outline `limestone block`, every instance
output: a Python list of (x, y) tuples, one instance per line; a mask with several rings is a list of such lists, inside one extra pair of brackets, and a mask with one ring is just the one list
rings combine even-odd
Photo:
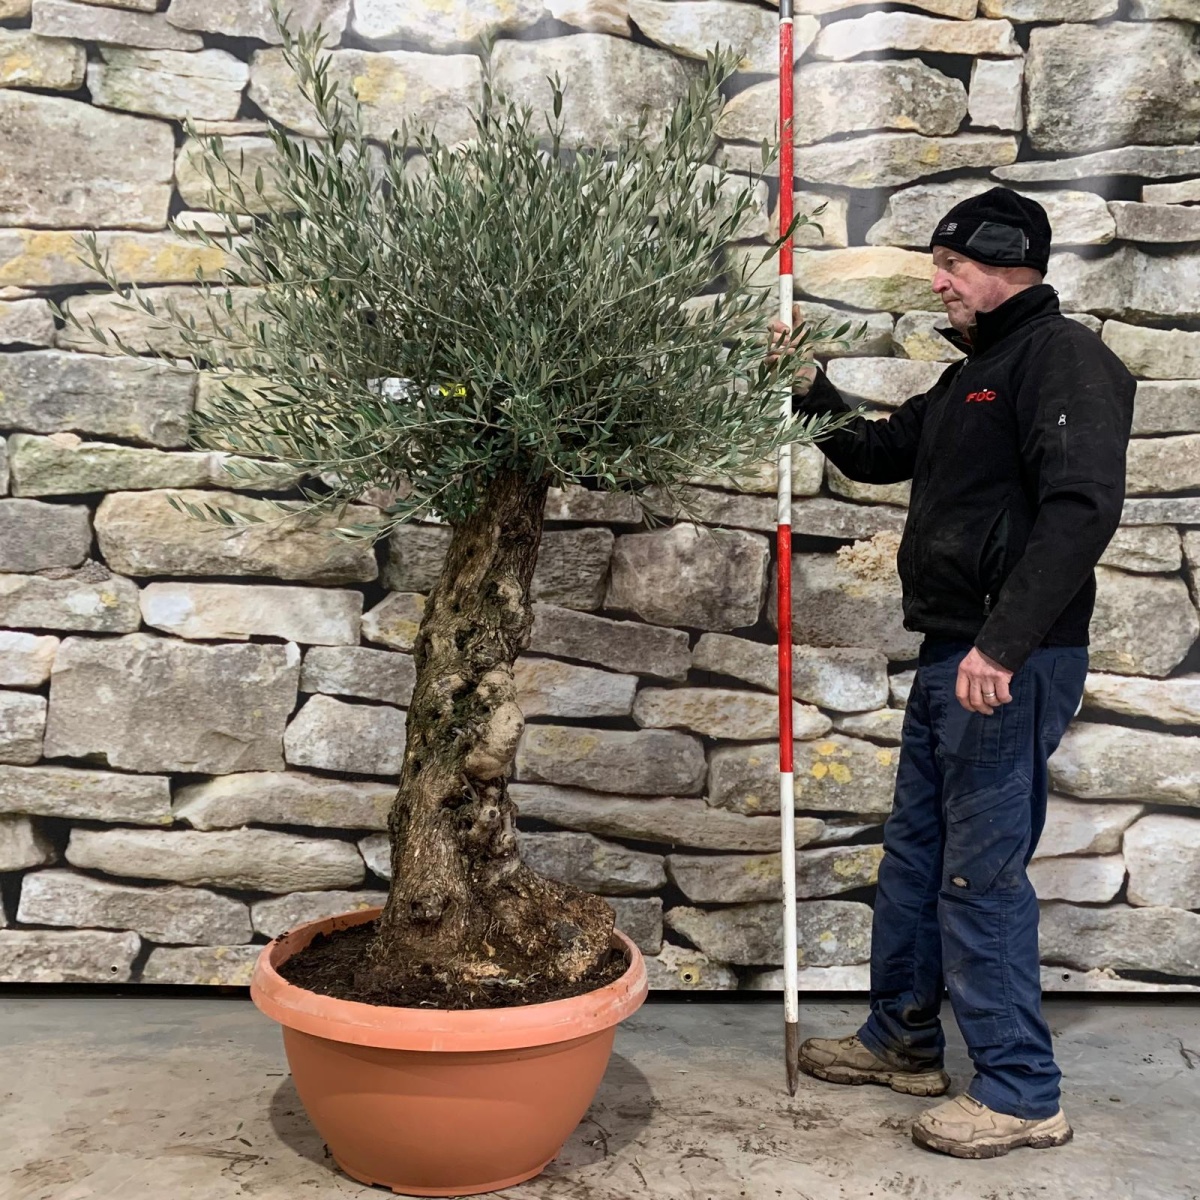
[(32, 0), (0, 0), (0, 19), (6, 20), (23, 18), (28, 16), (31, 10)]
[(606, 892), (614, 895), (652, 892), (665, 885), (666, 879), (662, 856), (626, 848), (617, 844), (604, 841), (589, 834), (573, 832), (552, 832), (548, 833), (525, 833), (520, 840), (521, 859), (538, 874), (593, 892)]
[(20, 692), (0, 691), (0, 762), (12, 764), (34, 764), (41, 758), (47, 703), (44, 696)]
[[(778, 73), (778, 21), (775, 14), (752, 5), (724, 0), (629, 0), (629, 14), (640, 30), (651, 42), (685, 58), (704, 60), (707, 53), (717, 42), (741, 53), (738, 66), (741, 71), (764, 74)], [(794, 56), (798, 60), (819, 32), (819, 22), (809, 15), (795, 18), (794, 37)]]
[(582, 718), (626, 716), (631, 712), (637, 687), (637, 677), (633, 675), (620, 675), (584, 666), (535, 657), (523, 657), (514, 664), (514, 678), (517, 690), (517, 703), (526, 717), (543, 716)]
[(1160, 184), (1146, 184), (1142, 190), (1143, 203), (1162, 204), (1184, 204), (1200, 201), (1200, 178)]
[[(872, 356), (890, 353), (891, 341), (894, 319), (890, 313), (871, 313), (853, 312), (812, 301), (798, 300), (800, 318), (815, 329), (823, 322), (829, 336), (812, 343), (812, 353), (821, 358)], [(842, 342), (835, 340), (832, 335), (848, 323), (852, 326)], [(839, 243), (844, 246), (848, 241), (848, 236)], [(823, 215), (819, 220), (824, 224), (827, 218)]]
[(1182, 498), (1152, 499), (1127, 499), (1122, 511), (1121, 525), (1150, 525), (1175, 524), (1200, 525), (1200, 498)]
[[(907, 7), (920, 9), (933, 14), (964, 20), (970, 20), (976, 16), (977, 0), (916, 0)], [(824, 15), (850, 8), (862, 7), (862, 0), (798, 0), (795, 6), (796, 13)]]
[[(0, 815), (0, 872), (15, 872), (52, 863), (57, 859), (57, 853), (49, 840), (27, 815)], [(0, 772), (12, 769), (0, 767)]]
[(391, 874), (389, 839), (387, 835), (380, 832), (359, 840), (358, 848), (367, 868), (380, 879), (391, 880)]
[[(330, 531), (340, 523), (330, 516), (301, 525), (287, 517), (281, 525), (281, 514), (270, 502), (228, 492), (185, 490), (113, 493), (106, 496), (97, 510), (96, 527), (101, 550), (108, 564), (122, 573), (141, 577), (167, 575), (255, 575), (329, 585), (374, 580), (378, 567), (370, 545), (360, 542), (351, 543), (335, 538)], [(212, 504), (245, 515), (262, 517), (267, 523), (245, 526), (232, 538), (223, 526), (202, 521), (173, 507), (167, 496), (195, 505)], [(371, 519), (376, 510), (351, 504), (342, 522)]]
[[(668, 855), (666, 862), (669, 877), (690, 902), (697, 904), (741, 903), (782, 899), (781, 855), (774, 853), (759, 855)], [(875, 884), (883, 849), (880, 845), (805, 850), (796, 857), (796, 893), (802, 900), (825, 897)]]
[(0, 630), (0, 687), (36, 688), (47, 681), (60, 639), (51, 635), (37, 635), (18, 631)]
[[(850, 966), (830, 967), (810, 967), (801, 969), (798, 973), (799, 989), (805, 994), (812, 992), (869, 992), (869, 964), (859, 964)], [(785, 985), (784, 972), (778, 969), (768, 971), (752, 972), (740, 983), (741, 990), (760, 991), (782, 991)]]
[(834, 728), (839, 732), (856, 737), (860, 737), (887, 745), (900, 745), (904, 711), (897, 708), (882, 708), (871, 712), (838, 716), (834, 718)]
[(6, 426), (41, 433), (73, 430), (78, 433), (118, 437), (125, 440), (167, 448), (186, 445), (188, 414), (192, 411), (195, 389), (195, 374), (173, 369), (165, 363), (103, 358), (47, 350), (0, 355), (0, 392), (4, 397)]
[[(362, 105), (363, 127), (369, 137), (383, 141), (406, 123), (410, 128), (431, 127), (444, 142), (452, 144), (475, 136), (468, 109), (482, 103), (482, 75), (479, 59), (471, 55), (434, 55), (408, 51), (373, 52), (357, 49), (331, 50), (329, 76), (339, 87), (353, 90)], [(318, 137), (321, 131), (314, 111), (301, 94), (296, 79), (279, 49), (257, 51), (252, 59), (248, 96), (267, 117), (298, 133)]]
[(1200, 725), (1200, 675), (1188, 675), (1170, 679), (1154, 680), (1099, 673), (1088, 673), (1083, 703), (1086, 709), (1145, 719), (1168, 725)]
[(157, 8), (157, 0), (79, 0), (83, 3), (97, 4), (103, 7), (119, 8), (144, 12), (154, 12)]
[(53, 345), (56, 334), (54, 318), (48, 303), (38, 298), (10, 301), (0, 301), (0, 345), (20, 345), (45, 347)]
[(227, 170), (212, 162), (214, 181), (210, 181), (206, 172), (206, 151), (202, 141), (186, 137), (176, 156), (176, 184), (183, 201), (194, 207), (216, 207), (222, 191), (229, 191), (234, 180), (241, 186), (245, 203), (238, 203), (239, 210), (249, 214), (266, 212), (280, 205), (285, 198), (280, 188), (281, 157), (272, 140), (259, 136), (233, 136), (223, 138), (223, 150)]
[(286, 833), (256, 829), (215, 832), (133, 830), (118, 828), (99, 830), (73, 828), (65, 854), (71, 865), (112, 875), (278, 893), (358, 886), (364, 878), (363, 862), (354, 844), (337, 840), (302, 837)]
[(389, 536), (386, 560), (381, 580), (384, 586), (394, 591), (427, 594), (437, 582), (453, 532), (448, 526), (412, 523), (396, 527)]
[[(1194, 50), (1194, 31), (1182, 24), (1113, 22), (1102, 26), (1074, 23), (1036, 28), (1031, 32), (1026, 70), (1027, 119), (1031, 146), (1040, 151), (1075, 153), (1111, 146), (1158, 144), (1187, 144), (1200, 136), (1200, 104), (1195, 100), (1200, 86), (1200, 64)], [(1078, 70), (1079, 64), (1121, 62), (1123, 86), (1115, 91), (1101, 82), (1098, 71)]]
[(1121, 850), (1123, 832), (1145, 811), (1143, 806), (1135, 804), (1106, 804), (1075, 801), (1052, 795), (1048, 800), (1046, 818), (1042, 836), (1033, 854), (1034, 859), (1079, 855), (1114, 855)]
[(557, 606), (539, 603), (534, 605), (534, 619), (529, 648), (531, 652), (597, 664), (613, 671), (680, 681), (686, 677), (690, 660), (688, 637), (684, 631), (645, 625), (632, 621), (618, 621)]
[(1044, 857), (1031, 862), (1028, 869), (1028, 876), (1040, 900), (1062, 900), (1080, 903), (1106, 903), (1114, 899), (1125, 881), (1125, 859), (1119, 854), (1104, 856), (1082, 857)]
[[(761, 852), (777, 849), (781, 839), (779, 817), (747, 816), (711, 806), (699, 799), (608, 796), (576, 789), (514, 782), (508, 791), (524, 817), (568, 829), (604, 836), (692, 849)], [(815, 842), (824, 833), (825, 823), (818, 818), (800, 817), (794, 822), (797, 848)]]
[(199, 51), (203, 49), (203, 41), (197, 34), (178, 30), (167, 22), (165, 15), (147, 12), (125, 11), (66, 0), (34, 0), (32, 15), (33, 32), (49, 38), (70, 38), (103, 43), (115, 43), (127, 47), (184, 51)]
[(305, 654), (300, 683), (300, 691), (359, 697), (404, 707), (410, 702), (416, 677), (415, 665), (410, 655), (384, 650), (376, 650), (355, 645), (326, 646), (314, 646)]
[(1087, 722), (1076, 722), (1065, 734), (1058, 750), (1050, 761), (1051, 786), (1069, 796), (1090, 800), (1122, 799), (1200, 808), (1200, 738)]
[[(928, 308), (933, 294), (931, 290), (932, 271), (928, 255), (890, 247), (859, 247), (840, 250), (809, 251), (796, 255), (794, 276), (799, 290), (817, 299), (859, 308), (897, 312)], [(856, 359), (837, 359), (837, 364), (860, 361)]]
[(161, 948), (152, 950), (142, 971), (141, 982), (151, 984), (170, 984), (247, 987), (250, 983), (254, 967), (263, 947), (255, 945), (233, 945), (229, 946)]
[(549, 488), (544, 514), (545, 521), (592, 524), (640, 525), (643, 519), (641, 507), (636, 496), (628, 493), (596, 491), (574, 486), (565, 489)]
[[(867, 711), (886, 703), (888, 693), (887, 660), (878, 650), (836, 647), (828, 648), (793, 645), (793, 694), (800, 700), (839, 712)], [(722, 634), (702, 634), (693, 652), (692, 664), (696, 669), (741, 680), (769, 691), (778, 691), (777, 653), (774, 646)]]
[(401, 770), (406, 739), (404, 711), (391, 706), (347, 703), (324, 695), (313, 695), (288, 724), (283, 740), (288, 765), (312, 767), (325, 770), (380, 776), (398, 776)]
[[(633, 719), (642, 727), (681, 729), (724, 740), (753, 741), (775, 736), (779, 726), (779, 705), (775, 698), (761, 693), (718, 688), (682, 688), (674, 689), (646, 688), (639, 693), (633, 707)], [(793, 702), (793, 737), (804, 740), (822, 736), (832, 728), (832, 721), (817, 708)]]
[(826, 463), (826, 477), (830, 491), (837, 495), (860, 503), (889, 505), (906, 508), (909, 504), (911, 485), (909, 481), (893, 484), (872, 484), (862, 483), (851, 479), (835, 467), (831, 461)]
[(1164, 906), (1181, 909), (1200, 909), (1200, 822), (1196, 818), (1166, 814), (1151, 814), (1140, 819), (1126, 831), (1124, 845), (1129, 874), (1128, 903), (1137, 907)]
[[(774, 459), (756, 462), (727, 472), (703, 471), (688, 480), (689, 485), (724, 489), (754, 495), (778, 496), (778, 466)], [(792, 498), (801, 498), (820, 494), (825, 458), (817, 446), (797, 443), (792, 446)], [(823, 306), (804, 306), (824, 308), (826, 313), (836, 312)], [(885, 317), (889, 330), (891, 326), (891, 317)]]
[(393, 592), (362, 617), (362, 635), (368, 641), (396, 650), (410, 652), (413, 648), (424, 612), (425, 596), (416, 593), (403, 592)]
[(1000, 180), (1018, 182), (1066, 181), (1092, 178), (1107, 175), (1134, 175), (1154, 179), (1170, 178), (1200, 172), (1200, 148), (1193, 146), (1139, 146), (1133, 145), (1084, 155), (1001, 166), (992, 173)]
[(47, 503), (31, 499), (2, 499), (0, 503), (0, 572), (27, 573), (53, 568), (77, 568), (88, 555), (92, 539), (91, 514), (87, 506)]
[(200, 831), (237, 828), (249, 824), (380, 830), (386, 829), (387, 814), (396, 795), (395, 783), (341, 780), (291, 770), (283, 772), (256, 772), (228, 775), (181, 787), (175, 795), (173, 817)]
[[(173, 0), (166, 15), (168, 21), (179, 28), (221, 34), (231, 37), (254, 39), (271, 44), (279, 44), (282, 39), (271, 15), (269, 0)], [(314, 29), (319, 24), (326, 33), (328, 46), (336, 45), (344, 30), (350, 6), (349, 0), (291, 0), (284, 8), (291, 30)]]
[[(1133, 434), (1158, 434), (1200, 432), (1200, 380), (1163, 381), (1143, 380), (1138, 383), (1132, 430)], [(1176, 331), (1154, 331), (1159, 332), (1180, 332)]]
[(737, 975), (728, 967), (713, 961), (700, 952), (693, 949), (672, 944), (664, 944), (659, 955), (647, 955), (645, 960), (650, 990), (693, 991), (735, 990), (738, 985)]
[(249, 79), (249, 67), (228, 52), (213, 49), (190, 53), (171, 50), (143, 50), (102, 47), (102, 61), (92, 63), (87, 70), (88, 86), (93, 103), (101, 106), (175, 119), (229, 120), (236, 117), (241, 105), (242, 93)]
[(277, 770), (283, 767), (281, 746), (284, 724), (296, 701), (300, 654), (295, 645), (194, 645), (148, 634), (136, 633), (108, 639), (66, 638), (59, 650), (52, 675), (45, 745), (45, 757), (89, 758), (123, 770), (147, 772), (175, 771), (223, 774), (249, 770)]
[(437, 50), (474, 43), (480, 38), (504, 33), (515, 34), (537, 23), (543, 15), (542, 0), (479, 0), (469, 5), (448, 5), (437, 0), (358, 0), (354, 7), (353, 30), (366, 41), (388, 41), (399, 39)]
[(826, 370), (829, 379), (853, 406), (857, 402), (873, 403), (892, 408), (900, 407), (906, 400), (929, 391), (947, 371), (946, 363), (900, 358), (853, 358), (828, 363)]
[(119, 983), (128, 981), (141, 944), (137, 935), (131, 932), (115, 933), (88, 931), (57, 932), (0, 930), (0, 982), (41, 983)]
[(13, 494), (24, 496), (76, 495), (91, 492), (179, 487), (202, 487), (208, 484), (211, 474), (211, 454), (199, 452), (167, 452), (154, 449), (96, 442), (85, 442), (74, 434), (62, 433), (45, 436), (17, 433), (10, 436), (9, 446)]
[[(1200, 634), (1200, 618), (1182, 579), (1130, 574), (1101, 566), (1097, 571), (1097, 595), (1089, 660), (1096, 670), (1128, 675), (1166, 676), (1185, 658)], [(1146, 636), (1147, 628), (1155, 631), (1152, 639)]]
[[(795, 95), (804, 97), (803, 115), (795, 123), (794, 144), (809, 145), (846, 133), (903, 130), (942, 137), (956, 132), (967, 112), (967, 95), (962, 83), (915, 60), (854, 63), (807, 63), (796, 70), (794, 78)], [(717, 127), (718, 136), (731, 141), (760, 141), (777, 137), (779, 118), (779, 85), (777, 80), (741, 91), (727, 103)], [(770, 14), (764, 14), (774, 24)]]
[(766, 537), (741, 530), (707, 529), (691, 525), (677, 525), (670, 528), (618, 537), (612, 554), (612, 571), (605, 608), (632, 612), (650, 624), (724, 630), (754, 625), (758, 621), (765, 589), (769, 549)]
[(1179, 532), (1170, 526), (1119, 527), (1100, 561), (1100, 565), (1143, 574), (1172, 573), (1179, 570), (1183, 558)]
[(982, 19), (969, 21), (941, 20), (932, 17), (900, 12), (875, 12), (861, 17), (841, 20), (825, 26), (814, 44), (813, 53), (819, 59), (845, 60), (869, 53), (899, 51), (968, 55), (972, 57), (1018, 57), (1023, 52), (1008, 21)]
[(603, 896), (616, 915), (615, 928), (626, 934), (646, 954), (657, 955), (663, 948), (663, 902), (661, 897), (641, 897)]
[(1188, 250), (1166, 255), (1148, 254), (1126, 243), (1105, 259), (1090, 259), (1068, 252), (1053, 254), (1047, 279), (1059, 290), (1064, 307), (1069, 310), (1090, 312), (1123, 320), (1151, 320), (1165, 317), (1190, 319), (1200, 313), (1200, 305), (1193, 284), (1200, 262), (1200, 251)]
[[(669, 909), (664, 918), (667, 927), (682, 935), (710, 958), (741, 966), (779, 965), (783, 960), (782, 903), (766, 902), (707, 910), (684, 907)], [(817, 900), (800, 903), (797, 914), (798, 961), (805, 966), (835, 966), (865, 962), (869, 955), (871, 908), (863, 903), (831, 900)]]
[(117, 884), (64, 870), (49, 870), (26, 875), (22, 882), (17, 920), (28, 924), (132, 930), (151, 942), (212, 945), (248, 943), (253, 936), (247, 904), (203, 889), (172, 886), (147, 888)]
[(915, 683), (916, 670), (895, 673), (890, 676), (889, 685), (891, 703), (902, 709), (906, 707), (911, 690)]
[(1110, 201), (1108, 206), (1115, 220), (1118, 239), (1143, 242), (1180, 243), (1200, 240), (1200, 211), (1180, 204), (1150, 204), (1125, 201)]
[(1122, 978), (1109, 968), (1096, 968), (1086, 972), (1076, 971), (1061, 967), (1042, 967), (1041, 972), (1043, 992), (1123, 992), (1144, 993), (1150, 991), (1158, 993), (1200, 992), (1200, 987), (1193, 985), (1155, 982), (1150, 983), (1143, 980)]
[(254, 931), (272, 939), (302, 924), (348, 913), (383, 906), (388, 898), (386, 892), (370, 890), (334, 890), (317, 892), (298, 892), (255, 902), (250, 908)]
[(551, 783), (600, 791), (644, 795), (696, 795), (702, 791), (707, 769), (701, 742), (697, 738), (674, 731), (659, 730), (619, 731), (548, 725), (530, 725), (525, 728), (517, 755), (515, 778), (523, 782)]
[(1022, 99), (1024, 68), (1024, 58), (1004, 59), (976, 59), (972, 65), (968, 103), (971, 125), (975, 127), (1020, 132), (1024, 126)]
[(1043, 907), (1040, 926), (1041, 959), (1046, 963), (1062, 964), (1082, 970), (1098, 968), (1156, 972), (1169, 975), (1194, 976), (1200, 973), (1200, 914), (1164, 907), (1140, 908), (1121, 906), (1100, 908), (1050, 902)]
[(1200, 433), (1173, 437), (1161, 437), (1148, 439), (1134, 438), (1129, 445), (1127, 460), (1127, 495), (1142, 495), (1191, 491), (1200, 488)]
[(164, 776), (138, 775), (48, 765), (0, 767), (0, 812), (17, 813), (82, 820), (141, 825), (169, 825), (172, 821), (169, 779)]
[(74, 631), (129, 633), (139, 629), (138, 589), (132, 581), (115, 576), (99, 563), (90, 561), (78, 570), (61, 569), (39, 574), (0, 574), (0, 621), (8, 625)]
[(3, 29), (0, 33), (0, 87), (25, 87), (52, 90), (74, 91), (82, 85), (86, 68), (86, 49), (81, 43), (40, 36), (27, 30)]
[(589, 32), (606, 33), (616, 36), (630, 36), (628, 0), (543, 0), (545, 12), (555, 20)]
[[(794, 752), (795, 808), (801, 812), (889, 813), (891, 809), (899, 756), (895, 750), (835, 733), (822, 741), (795, 743)], [(749, 815), (778, 809), (778, 754), (769, 743), (719, 748), (711, 756), (710, 804)]]

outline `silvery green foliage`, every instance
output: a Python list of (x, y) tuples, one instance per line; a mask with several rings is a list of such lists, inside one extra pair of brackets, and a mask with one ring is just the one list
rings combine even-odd
[[(195, 367), (215, 369), (227, 378), (219, 400), (194, 423), (194, 444), (302, 469), (325, 485), (302, 487), (306, 510), (335, 510), (374, 488), (398, 497), (371, 525), (346, 524), (342, 536), (377, 536), (415, 515), (457, 521), (473, 510), (491, 477), (503, 470), (606, 489), (671, 488), (701, 470), (729, 470), (766, 457), (783, 441), (808, 441), (829, 426), (813, 418), (780, 428), (780, 389), (813, 339), (847, 337), (849, 326), (812, 328), (771, 367), (763, 356), (774, 305), (748, 279), (755, 262), (726, 275), (724, 251), (755, 214), (754, 180), (707, 166), (734, 56), (716, 50), (694, 79), (665, 129), (638, 128), (604, 147), (565, 146), (561, 135), (562, 83), (553, 80), (553, 112), (534, 115), (485, 86), (472, 141), (451, 147), (429, 130), (398, 130), (383, 147), (367, 142), (357, 99), (338, 90), (320, 34), (286, 31), (283, 52), (325, 135), (305, 141), (273, 128), (279, 177), (245, 179), (217, 137), (202, 139), (214, 205), (237, 233), (176, 232), (228, 250), (231, 264), (217, 279), (197, 279), (208, 298), (209, 322), (198, 322), (136, 287), (122, 289), (91, 238), (90, 259), (128, 306), (150, 314), (181, 338)], [(195, 515), (236, 525), (249, 519), (212, 505), (186, 507)], [(132, 353), (93, 320), (91, 336)], [(258, 303), (247, 306), (240, 287), (257, 288)], [(774, 153), (763, 145), (764, 171)]]

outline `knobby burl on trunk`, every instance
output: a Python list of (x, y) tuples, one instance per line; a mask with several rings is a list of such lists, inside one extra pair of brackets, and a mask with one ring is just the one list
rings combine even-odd
[(393, 883), (371, 952), (371, 972), (408, 975), (427, 969), (451, 983), (520, 985), (529, 978), (570, 983), (585, 977), (607, 958), (615, 917), (606, 902), (568, 885), (543, 878), (521, 862), (515, 826), (517, 808), (508, 795), (506, 779), (523, 727), (511, 666), (527, 644), (532, 621), (530, 586), (538, 555), (548, 483), (508, 471), (493, 482), (474, 515), (455, 527), (440, 578), (429, 597), (415, 646), (416, 681), (407, 719), (407, 744), (398, 793), (389, 817)]

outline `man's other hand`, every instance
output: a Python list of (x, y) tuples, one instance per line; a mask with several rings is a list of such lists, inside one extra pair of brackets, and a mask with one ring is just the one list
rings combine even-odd
[[(796, 349), (804, 335), (805, 323), (801, 314), (800, 306), (796, 303), (793, 307), (793, 324), (790, 330), (781, 320), (772, 321), (769, 326), (771, 339), (767, 355), (767, 362), (773, 365), (778, 361), (780, 349)], [(814, 363), (808, 362), (797, 369), (792, 386), (793, 394), (804, 395), (809, 391), (816, 376), (817, 367)]]
[(1013, 674), (973, 647), (959, 665), (956, 684), (956, 698), (969, 711), (992, 716), (995, 707), (1010, 703), (1012, 698), (1009, 687)]

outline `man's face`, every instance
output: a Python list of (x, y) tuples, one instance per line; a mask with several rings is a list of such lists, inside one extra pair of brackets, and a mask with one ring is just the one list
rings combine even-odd
[(1012, 273), (1012, 268), (998, 268), (977, 262), (948, 247), (938, 246), (933, 249), (934, 273), (932, 287), (944, 304), (952, 326), (959, 332), (965, 334), (974, 322), (976, 313), (990, 311), (1001, 303), (1012, 293), (1003, 277)]

